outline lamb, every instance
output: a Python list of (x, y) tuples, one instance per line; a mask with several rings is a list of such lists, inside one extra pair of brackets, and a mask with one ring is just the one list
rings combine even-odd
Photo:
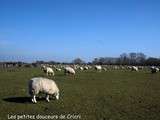
[(41, 92), (46, 94), (46, 99), (48, 103), (50, 101), (49, 98), (50, 95), (54, 95), (58, 101), (59, 97), (59, 91), (58, 87), (54, 81), (53, 80), (41, 77), (36, 77), (31, 79), (30, 78), (28, 86), (29, 88), (29, 94), (31, 95), (32, 99), (31, 99), (33, 103), (37, 103), (36, 99), (36, 95), (37, 95)]
[(48, 75), (50, 75), (54, 76), (54, 72), (52, 68), (44, 66), (43, 65), (42, 70)]
[(64, 70), (65, 74), (69, 73), (67, 74), (71, 74), (75, 75), (75, 70), (71, 67), (66, 67), (65, 66)]

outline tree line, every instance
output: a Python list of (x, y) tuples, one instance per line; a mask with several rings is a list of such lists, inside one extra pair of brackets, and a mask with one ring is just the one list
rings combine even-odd
[(86, 62), (80, 58), (77, 58), (72, 61), (68, 63), (64, 62), (50, 61), (38, 61), (31, 63), (25, 63), (20, 61), (18, 62), (12, 62), (14, 61), (8, 62), (0, 62), (0, 66), (8, 65), (20, 67), (22, 66), (29, 67), (31, 66), (34, 67), (38, 66), (42, 64), (53, 64), (51, 65), (58, 64), (78, 64), (82, 65), (86, 64), (93, 65), (97, 64), (98, 65), (132, 65), (149, 66), (160, 66), (160, 58), (151, 57), (147, 57), (144, 53), (138, 53), (132, 52), (130, 53), (123, 53), (118, 57), (104, 57), (94, 58), (93, 61), (89, 62)]
[(74, 64), (91, 64), (95, 65), (93, 64), (106, 65), (135, 65), (148, 66), (152, 66), (152, 65), (156, 66), (160, 66), (160, 58), (151, 57), (147, 57), (144, 53), (138, 53), (133, 52), (129, 53), (123, 53), (118, 57), (103, 57), (95, 58), (92, 62), (86, 63), (82, 60), (79, 58), (77, 58), (71, 62)]

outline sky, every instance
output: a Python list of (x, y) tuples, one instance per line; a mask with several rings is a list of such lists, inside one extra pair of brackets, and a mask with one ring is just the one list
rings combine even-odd
[(119, 57), (120, 53), (138, 52), (142, 52), (148, 56), (160, 57), (160, 0), (0, 0), (0, 61), (29, 61), (43, 60), (48, 61), (53, 60), (63, 62), (68, 62), (78, 57), (86, 61), (90, 61), (97, 57)]

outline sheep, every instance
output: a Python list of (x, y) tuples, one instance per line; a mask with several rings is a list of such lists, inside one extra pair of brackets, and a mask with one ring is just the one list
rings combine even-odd
[(99, 65), (96, 65), (95, 68), (97, 71), (101, 71), (102, 69), (103, 68)]
[(43, 70), (47, 67), (45, 65), (41, 65), (41, 69)]
[(79, 67), (79, 68), (82, 72), (84, 69), (83, 67)]
[(78, 69), (78, 65), (73, 65), (73, 67), (75, 70)]
[(156, 73), (160, 70), (158, 69), (160, 68), (152, 66), (150, 69), (151, 69), (151, 73)]
[(54, 76), (54, 72), (52, 68), (44, 66), (42, 66), (42, 70), (48, 75), (50, 75)]
[(60, 68), (56, 68), (56, 71), (61, 71), (61, 69)]
[(91, 69), (93, 67), (89, 65), (88, 64), (88, 68)]
[(85, 65), (84, 70), (87, 70), (90, 69), (86, 66)]
[(132, 66), (132, 71), (138, 71), (138, 67), (134, 66)]
[(66, 67), (65, 66), (64, 70), (65, 74), (69, 73), (67, 74), (71, 74), (75, 75), (75, 70), (71, 67)]
[(128, 70), (132, 69), (132, 66), (127, 66), (127, 69), (130, 69)]
[(51, 101), (49, 99), (49, 95), (54, 95), (58, 101), (59, 97), (59, 91), (58, 87), (54, 81), (50, 79), (41, 77), (36, 77), (31, 79), (30, 78), (28, 86), (29, 90), (29, 93), (32, 98), (33, 99), (31, 99), (33, 103), (37, 103), (36, 99), (36, 95), (37, 95), (41, 92), (46, 94), (46, 100), (47, 102)]
[(119, 66), (113, 66), (114, 71), (115, 70), (118, 70), (119, 68)]

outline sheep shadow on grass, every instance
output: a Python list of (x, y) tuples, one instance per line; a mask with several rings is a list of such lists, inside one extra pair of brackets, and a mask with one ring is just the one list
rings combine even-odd
[[(31, 103), (32, 105), (31, 98), (29, 97), (10, 97), (2, 99), (7, 102), (16, 103)], [(37, 101), (41, 101), (45, 99), (46, 98), (41, 98), (37, 97), (37, 99), (36, 97)]]
[[(9, 98), (4, 98), (3, 101), (13, 103), (29, 103), (33, 104), (31, 100), (31, 97), (7, 97)], [(46, 101), (45, 97), (43, 96), (37, 96), (36, 99), (38, 101)], [(56, 100), (55, 97), (50, 96), (50, 100)]]
[(16, 103), (30, 103), (31, 101), (30, 97), (10, 97), (2, 99), (7, 102)]

